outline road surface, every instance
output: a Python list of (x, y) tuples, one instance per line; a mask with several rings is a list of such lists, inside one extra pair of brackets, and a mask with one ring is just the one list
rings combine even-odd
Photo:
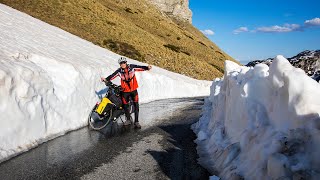
[(126, 128), (116, 123), (100, 132), (90, 130), (86, 127), (72, 132), (45, 143), (27, 152), (0, 164), (0, 179), (4, 180), (15, 179), (82, 179), (86, 180), (95, 179), (172, 179), (208, 179), (210, 174), (197, 163), (197, 159), (196, 146), (193, 141), (196, 137), (190, 128), (190, 125), (199, 119), (203, 102), (203, 98), (189, 98), (185, 99), (174, 99), (157, 101), (141, 105), (140, 111), (141, 121), (144, 125), (141, 130), (135, 130), (131, 127)]

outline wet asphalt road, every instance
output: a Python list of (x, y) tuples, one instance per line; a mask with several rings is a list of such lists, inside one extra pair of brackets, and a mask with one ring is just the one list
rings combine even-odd
[[(197, 160), (196, 145), (192, 142), (196, 137), (190, 128), (190, 125), (199, 119), (203, 102), (203, 98), (189, 98), (187, 99), (178, 99), (157, 101), (141, 105), (140, 111), (141, 121), (145, 120), (143, 116), (149, 117), (148, 121), (153, 121), (152, 126), (145, 126), (140, 130), (134, 130), (133, 127), (124, 127), (117, 123), (112, 125), (100, 132), (92, 131), (87, 128), (83, 128), (72, 132), (43, 144), (38, 147), (0, 164), (0, 180), (20, 179), (115, 179), (208, 179), (209, 175), (207, 171), (197, 164)], [(154, 111), (160, 112), (162, 108), (162, 112), (158, 114), (152, 113), (152, 120), (147, 112)], [(174, 104), (180, 104), (178, 109)]]

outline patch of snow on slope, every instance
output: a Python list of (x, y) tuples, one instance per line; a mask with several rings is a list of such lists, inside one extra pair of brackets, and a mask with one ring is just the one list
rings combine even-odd
[(199, 162), (211, 172), (219, 172), (218, 176), (224, 179), (240, 178), (249, 179), (277, 179), (281, 178), (298, 179), (316, 179), (320, 177), (320, 162), (319, 158), (320, 152), (320, 84), (308, 77), (303, 70), (294, 67), (282, 56), (277, 56), (270, 67), (261, 63), (253, 68), (239, 66), (232, 62), (226, 60), (224, 78), (215, 80), (212, 84), (210, 97), (206, 100), (201, 119), (191, 127), (199, 137), (194, 141), (198, 144)]
[[(92, 107), (98, 100), (105, 87), (100, 81), (101, 76), (106, 77), (119, 67), (117, 63), (118, 55), (64, 31), (4, 5), (0, 3), (0, 131), (0, 162), (16, 154), (27, 150), (46, 140), (87, 125), (87, 116)], [(154, 66), (153, 71), (139, 73), (137, 75), (140, 86), (139, 92), (141, 103), (159, 99), (198, 96), (205, 96), (209, 94), (209, 82), (195, 80)], [(133, 60), (129, 60), (130, 63), (142, 64)]]

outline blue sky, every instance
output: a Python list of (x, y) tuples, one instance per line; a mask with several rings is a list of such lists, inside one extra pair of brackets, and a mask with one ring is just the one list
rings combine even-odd
[(211, 40), (227, 53), (236, 59), (243, 62), (255, 59), (262, 59), (275, 56), (281, 54), (287, 57), (291, 57), (304, 50), (313, 50), (320, 49), (320, 0), (270, 0), (266, 1), (242, 0), (189, 0), (190, 6), (193, 13), (193, 25), (200, 29)]

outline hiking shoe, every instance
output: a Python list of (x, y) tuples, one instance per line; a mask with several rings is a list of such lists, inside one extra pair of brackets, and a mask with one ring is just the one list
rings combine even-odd
[(131, 121), (130, 120), (126, 120), (123, 125), (125, 126), (130, 125), (131, 125)]
[(140, 126), (139, 122), (135, 122), (134, 125), (135, 128), (140, 129), (141, 129), (141, 124)]

